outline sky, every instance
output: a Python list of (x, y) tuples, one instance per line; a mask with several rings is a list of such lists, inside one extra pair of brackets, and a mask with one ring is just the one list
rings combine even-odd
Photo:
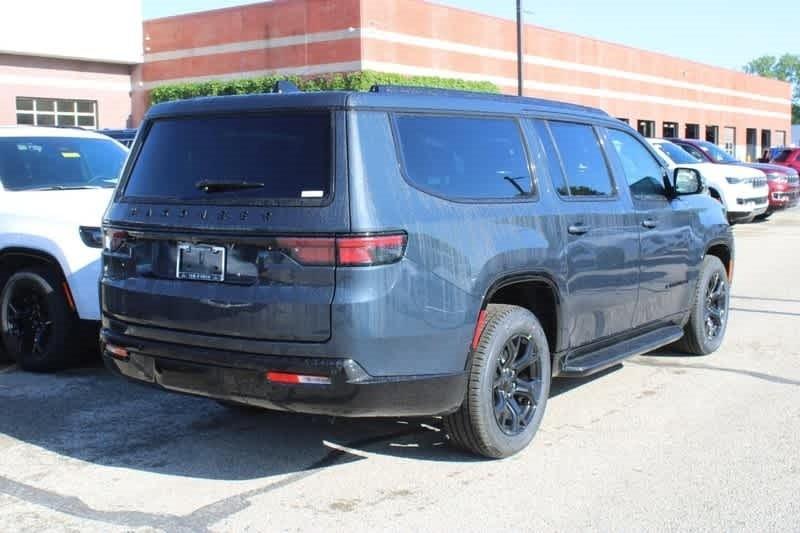
[[(764, 54), (800, 53), (797, 24), (781, 22), (781, 13), (793, 15), (796, 11), (795, 2), (791, 0), (773, 0), (762, 5), (770, 7), (759, 10), (754, 3), (738, 0), (523, 0), (524, 19), (528, 23), (663, 53), (723, 67), (740, 69), (750, 60)], [(191, 12), (251, 3), (245, 0), (142, 0), (144, 18), (148, 19)], [(508, 18), (515, 17), (515, 0), (436, 0), (436, 2)]]

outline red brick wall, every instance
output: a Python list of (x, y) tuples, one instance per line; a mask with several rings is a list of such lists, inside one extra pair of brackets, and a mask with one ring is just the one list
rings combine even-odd
[[(164, 82), (264, 74), (275, 72), (310, 74), (365, 69), (485, 79), (495, 82), (505, 93), (516, 91), (515, 22), (418, 0), (279, 0), (270, 2), (144, 22), (145, 63), (142, 68), (140, 91)], [(656, 121), (656, 132), (660, 134), (663, 121), (679, 122), (681, 134), (686, 123), (715, 126), (737, 128), (737, 145), (744, 145), (746, 128), (790, 131), (790, 85), (656, 53), (529, 25), (524, 38), (526, 94), (602, 107), (615, 116)], [(139, 117), (144, 109), (136, 108), (134, 116)], [(134, 96), (135, 103), (146, 99)]]

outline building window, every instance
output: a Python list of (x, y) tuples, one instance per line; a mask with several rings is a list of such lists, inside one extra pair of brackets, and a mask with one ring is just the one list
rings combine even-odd
[(757, 133), (757, 129), (753, 128), (746, 128), (746, 140), (747, 162), (755, 162), (758, 158)]
[(786, 132), (782, 130), (776, 130), (775, 135), (776, 135), (775, 140), (775, 145), (781, 147), (785, 146), (786, 144)]
[(685, 138), (690, 139), (699, 139), (700, 132), (700, 128), (699, 124), (686, 124), (685, 129)]
[(16, 108), (17, 124), (24, 125), (51, 126), (78, 126), (88, 128), (97, 128), (97, 101), (79, 100), (70, 100), (22, 97), (16, 97)]
[(705, 140), (710, 143), (717, 144), (719, 143), (719, 127), (715, 125), (709, 125), (711, 126), (706, 126), (705, 131)]
[(679, 125), (675, 122), (664, 122), (662, 126), (662, 138), (671, 138), (678, 137)]
[(723, 131), (723, 147), (726, 152), (732, 156), (736, 157), (736, 131), (735, 127), (725, 127)]
[(616, 117), (618, 118), (616, 119), (626, 124), (629, 124), (629, 119), (627, 118)]
[(655, 122), (647, 120), (639, 120), (637, 124), (637, 128), (639, 133), (644, 137), (651, 138), (655, 136)]
[(762, 152), (772, 147), (771, 138), (771, 130), (765, 129), (761, 131), (761, 144)]

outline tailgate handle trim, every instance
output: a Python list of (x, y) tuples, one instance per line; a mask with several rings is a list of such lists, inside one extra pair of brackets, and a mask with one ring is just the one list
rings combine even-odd
[(241, 308), (245, 308), (252, 307), (253, 304), (249, 303), (238, 303), (219, 301), (206, 298), (201, 300), (201, 303), (215, 307), (220, 308), (226, 309)]

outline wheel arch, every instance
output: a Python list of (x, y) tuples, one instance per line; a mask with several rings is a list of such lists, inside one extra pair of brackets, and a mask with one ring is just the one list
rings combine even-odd
[(539, 271), (520, 272), (504, 276), (494, 281), (485, 292), (481, 304), (481, 312), (491, 303), (499, 303), (519, 306), (529, 310), (538, 318), (546, 334), (552, 355), (563, 349), (563, 340), (565, 336), (561, 330), (564, 324), (563, 315), (563, 297), (558, 285), (553, 276), (548, 273)]
[(23, 268), (46, 267), (52, 269), (60, 278), (62, 282), (62, 289), (73, 312), (77, 311), (71, 289), (68, 283), (66, 275), (59, 260), (51, 253), (42, 250), (17, 246), (12, 246), (0, 250), (0, 290), (4, 287), (9, 277), (15, 272)]
[(704, 256), (711, 255), (719, 258), (726, 270), (729, 280), (732, 280), (733, 276), (733, 269), (734, 263), (733, 254), (733, 250), (729, 243), (719, 240), (717, 241), (712, 241), (707, 247), (704, 253)]
[(712, 185), (708, 185), (708, 192), (711, 197), (719, 201), (723, 206), (723, 207), (727, 208), (726, 200), (724, 196), (718, 189), (718, 188)]

